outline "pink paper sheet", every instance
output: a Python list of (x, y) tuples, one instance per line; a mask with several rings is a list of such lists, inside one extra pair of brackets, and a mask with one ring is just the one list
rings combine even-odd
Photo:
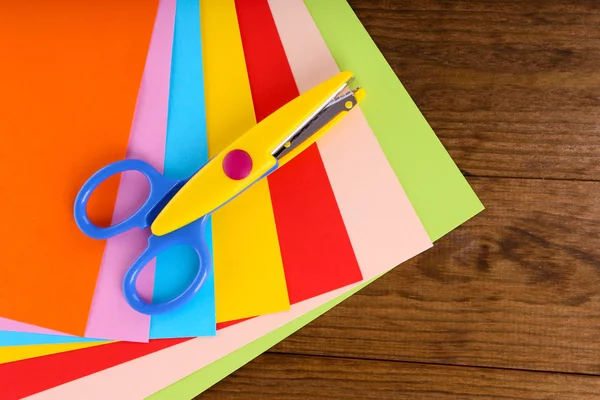
[[(141, 85), (126, 158), (138, 158), (146, 161), (159, 171), (163, 172), (165, 150), (172, 48), (173, 41), (176, 0), (161, 0), (157, 14), (157, 18), (148, 54), (148, 58)], [(135, 312), (127, 303), (122, 292), (122, 279), (127, 269), (144, 250), (147, 245), (148, 233), (140, 230), (131, 230), (107, 241), (86, 330), (86, 337), (147, 342), (149, 337), (150, 316)], [(123, 173), (114, 211), (113, 223), (117, 223), (135, 212), (145, 201), (148, 191), (148, 183), (145, 177), (138, 173)], [(145, 298), (152, 298), (155, 259), (152, 260), (140, 275), (137, 284), (138, 292)]]
[(73, 336), (58, 332), (50, 329), (44, 328), (29, 324), (18, 321), (12, 320), (6, 318), (0, 317), (0, 330), (7, 331), (18, 332), (47, 334), (52, 335), (56, 335)]
[[(351, 112), (318, 143), (326, 167), (365, 280), (370, 280), (431, 247), (432, 244), (376, 140), (359, 108)], [(216, 337), (197, 338), (29, 397), (38, 400), (80, 398), (91, 393), (101, 398), (121, 399), (144, 398), (276, 329), (359, 285), (361, 282), (293, 305), (289, 311), (261, 316), (221, 330)], [(271, 8), (299, 89), (304, 91), (339, 71), (302, 0), (269, 0)]]
[[(165, 148), (171, 60), (176, 0), (161, 0), (159, 6), (135, 110), (127, 153), (127, 158), (139, 158), (148, 162), (159, 171), (163, 171)], [(147, 245), (147, 234), (140, 230), (132, 230), (107, 241), (90, 312), (85, 337), (92, 338), (148, 342), (150, 317), (136, 312), (127, 305), (122, 293), (122, 280), (126, 270)], [(122, 174), (113, 217), (113, 224), (132, 214), (145, 200), (148, 190), (148, 183), (142, 175), (137, 173)], [(0, 330), (18, 331), (22, 332), (63, 335), (62, 333), (3, 318), (0, 321)], [(148, 265), (138, 280), (138, 291), (144, 296), (151, 297), (153, 287), (154, 265)]]

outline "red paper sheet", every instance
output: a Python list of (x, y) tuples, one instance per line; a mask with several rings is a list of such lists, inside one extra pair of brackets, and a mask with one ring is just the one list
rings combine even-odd
[[(268, 178), (271, 196), (286, 278), (290, 303), (296, 303), (362, 280), (362, 275), (357, 261), (317, 146), (313, 145)], [(235, 0), (236, 7), (256, 117), (259, 122), (299, 95), (298, 90), (274, 21), (267, 0)]]
[(88, 348), (10, 363), (0, 365), (0, 393), (2, 400), (16, 400), (86, 376), (111, 367), (180, 343), (191, 339), (161, 339), (143, 343), (119, 342)]

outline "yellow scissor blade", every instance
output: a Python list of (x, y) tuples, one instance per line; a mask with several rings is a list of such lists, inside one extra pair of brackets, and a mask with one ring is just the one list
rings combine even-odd
[[(349, 72), (341, 72), (288, 103), (256, 125), (212, 159), (187, 182), (161, 211), (151, 226), (152, 233), (161, 236), (180, 228), (212, 212), (260, 179), (277, 167), (277, 160), (271, 153), (326, 104), (337, 93), (344, 88), (353, 75)], [(248, 158), (252, 166), (247, 171)]]

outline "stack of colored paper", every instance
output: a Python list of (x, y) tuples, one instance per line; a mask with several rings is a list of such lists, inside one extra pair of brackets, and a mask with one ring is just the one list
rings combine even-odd
[[(481, 211), (483, 207), (345, 0), (114, 0), (10, 2), (0, 4), (0, 47), (3, 51), (0, 82), (1, 119), (4, 143), (0, 150), (3, 220), (0, 226), (3, 254), (0, 276), (0, 398), (5, 399), (190, 399), (396, 266), (430, 248), (435, 241)], [(82, 184), (100, 167), (125, 158), (144, 160), (166, 176), (182, 180), (283, 105), (343, 70), (352, 72), (368, 97), (306, 151), (210, 215), (206, 232), (214, 266), (194, 300), (172, 312), (151, 317), (131, 309), (123, 295), (123, 275), (147, 244), (148, 230), (134, 229), (102, 241), (83, 235), (73, 218), (73, 202)], [(145, 268), (136, 285), (141, 295), (157, 303), (173, 297), (189, 285), (199, 266), (193, 250), (175, 246), (163, 252)], [(115, 224), (135, 212), (148, 196), (148, 182), (140, 174), (127, 172), (104, 183), (92, 197), (87, 211), (97, 224)]]

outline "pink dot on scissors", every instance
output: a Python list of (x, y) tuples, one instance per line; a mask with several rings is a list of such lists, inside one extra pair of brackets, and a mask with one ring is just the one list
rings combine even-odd
[(226, 154), (223, 160), (223, 170), (226, 176), (234, 180), (240, 180), (246, 178), (250, 173), (252, 169), (252, 158), (245, 150), (235, 149)]

